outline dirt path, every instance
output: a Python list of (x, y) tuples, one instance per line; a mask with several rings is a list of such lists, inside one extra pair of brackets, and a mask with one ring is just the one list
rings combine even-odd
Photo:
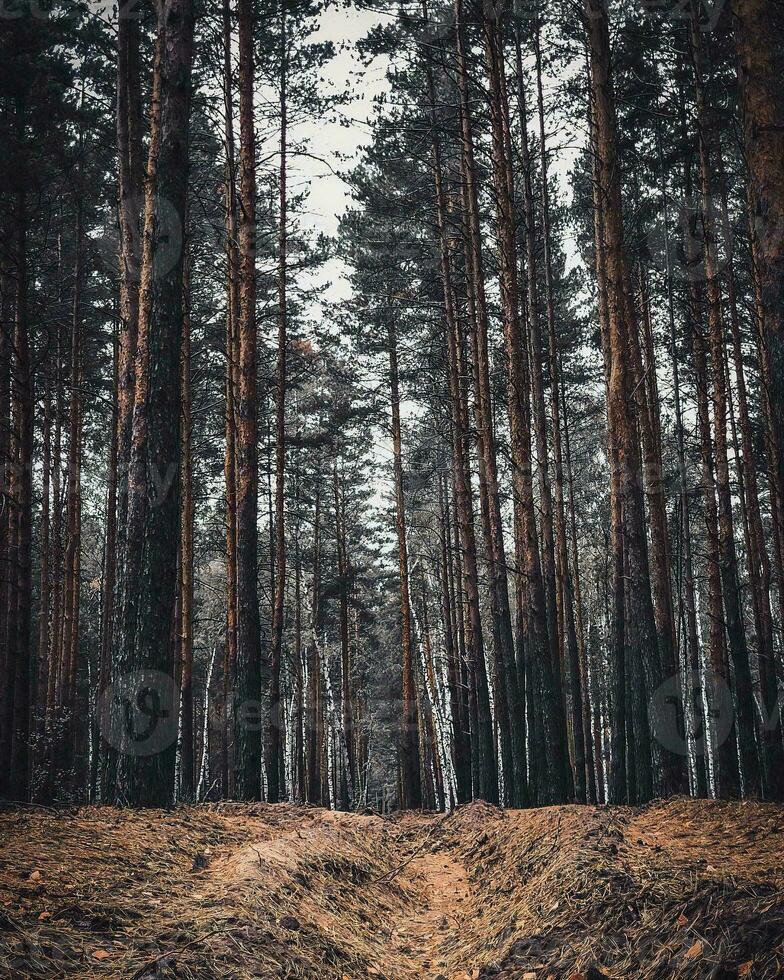
[(408, 867), (407, 879), (416, 887), (422, 897), (418, 914), (397, 923), (390, 938), (389, 959), (410, 967), (401, 977), (431, 978), (431, 980), (465, 980), (472, 975), (463, 969), (456, 972), (449, 967), (452, 953), (459, 943), (460, 930), (470, 895), (470, 886), (464, 867), (455, 858), (444, 852), (422, 854), (415, 858)]

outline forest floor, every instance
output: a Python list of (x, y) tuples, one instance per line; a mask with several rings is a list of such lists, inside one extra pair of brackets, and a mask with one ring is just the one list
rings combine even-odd
[(640, 809), (568, 806), (505, 813), (481, 803), (463, 807), (450, 815), (362, 815), (335, 813), (309, 807), (225, 804), (136, 813), (106, 808), (16, 808), (0, 812), (0, 977), (6, 978), (272, 978), (442, 980), (495, 977), (501, 980), (599, 980), (603, 977), (652, 980), (784, 977), (784, 807), (677, 799)]

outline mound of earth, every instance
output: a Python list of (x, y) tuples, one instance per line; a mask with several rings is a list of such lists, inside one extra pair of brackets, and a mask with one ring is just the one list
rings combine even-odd
[(775, 978), (784, 976), (784, 808), (758, 803), (724, 803), (678, 799), (639, 809), (567, 806), (527, 811), (504, 811), (475, 803), (447, 816), (408, 814), (391, 818), (330, 812), (310, 807), (229, 804), (140, 812), (102, 808), (57, 809), (18, 808), (0, 813), (0, 977), (15, 978), (280, 978), (423, 980), (542, 980)]

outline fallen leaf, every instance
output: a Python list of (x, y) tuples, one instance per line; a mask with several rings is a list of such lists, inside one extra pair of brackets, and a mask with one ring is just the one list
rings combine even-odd
[(28, 880), (35, 881), (40, 880), (41, 876), (41, 871), (37, 870), (31, 873)]
[(100, 949), (93, 952), (93, 958), (100, 960), (104, 960), (110, 958), (111, 954), (106, 950)]
[(689, 921), (687, 917), (683, 915), (680, 915), (677, 920), (677, 924), (679, 927), (683, 927), (687, 926)]
[(703, 950), (703, 946), (702, 942), (698, 940), (689, 948), (685, 954), (685, 960), (692, 960), (697, 958), (702, 955)]
[(745, 977), (750, 976), (753, 968), (753, 961), (747, 961), (739, 966), (738, 971), (739, 977)]

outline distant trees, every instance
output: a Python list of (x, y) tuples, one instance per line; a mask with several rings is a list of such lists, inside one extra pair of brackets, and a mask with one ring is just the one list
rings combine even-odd
[[(195, 18), (190, 0), (176, 0), (109, 24), (54, 2), (50, 18), (6, 18), (0, 44), (13, 79), (0, 95), (0, 467), (0, 794), (7, 799), (82, 799), (158, 807), (196, 799), (297, 800), (335, 807), (447, 807), (476, 798), (515, 807), (574, 801), (636, 803), (675, 792), (782, 799), (784, 746), (780, 721), (784, 595), (784, 507), (782, 322), (784, 190), (781, 84), (784, 25), (770, 0), (740, 0), (712, 14), (697, 2), (682, 16), (586, 0), (581, 9), (416, 1), (378, 23), (357, 47), (357, 59), (387, 68), (366, 133), (343, 177), (353, 196), (334, 242), (314, 234), (299, 166), (315, 156), (302, 124), (338, 111), (349, 93), (333, 93), (322, 76), (335, 48), (315, 35), (327, 9), (309, 0), (238, 0)], [(348, 293), (323, 302), (324, 279), (340, 267)]]

